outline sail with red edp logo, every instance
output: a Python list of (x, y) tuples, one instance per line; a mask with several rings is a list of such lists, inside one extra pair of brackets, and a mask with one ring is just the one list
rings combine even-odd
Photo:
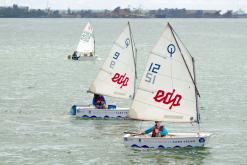
[(174, 88), (172, 92), (166, 92), (162, 90), (158, 90), (156, 94), (153, 99), (157, 102), (160, 102), (166, 105), (169, 105), (169, 109), (171, 110), (173, 106), (180, 106), (180, 102), (182, 98), (182, 96), (178, 94), (175, 94), (174, 96), (175, 90)]
[(177, 35), (168, 23), (161, 36), (150, 53), (145, 70), (135, 97), (129, 112), (129, 117), (132, 118), (142, 120), (162, 121), (173, 122), (198, 122), (199, 118), (197, 107), (197, 93), (198, 93), (195, 80), (194, 65), (193, 58)]
[(126, 73), (123, 75), (118, 74), (120, 73), (116, 73), (112, 79), (112, 82), (117, 83), (120, 87), (121, 89), (123, 86), (127, 86), (128, 85), (129, 77), (126, 76)]
[(100, 94), (113, 97), (126, 99), (133, 98), (135, 94), (136, 71), (136, 50), (133, 39), (129, 23), (128, 23), (123, 30), (116, 41), (115, 41), (111, 50), (109, 54), (99, 72), (96, 78), (90, 86), (89, 91)]

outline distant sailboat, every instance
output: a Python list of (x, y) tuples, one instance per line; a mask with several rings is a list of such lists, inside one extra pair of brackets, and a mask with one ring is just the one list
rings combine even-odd
[[(91, 85), (89, 89), (90, 93), (98, 94), (112, 97), (116, 98), (129, 99), (133, 99), (135, 94), (136, 72), (136, 50), (133, 39), (129, 22), (118, 38), (114, 43), (109, 55), (105, 61), (98, 74), (96, 78)], [(115, 107), (115, 105), (108, 105), (108, 109), (97, 109), (93, 106), (87, 106), (74, 105), (72, 108), (73, 114), (81, 118), (127, 118), (129, 108), (123, 108)]]
[(79, 60), (94, 59), (95, 57), (95, 39), (93, 31), (93, 28), (89, 22), (88, 22), (86, 26), (85, 26), (82, 34), (76, 49), (73, 54), (68, 56), (69, 59), (75, 60)]
[[(199, 127), (199, 115), (197, 98), (199, 94), (196, 84), (196, 77), (195, 72), (194, 59), (190, 54), (169, 23), (168, 23), (163, 33), (151, 52), (141, 81), (135, 97), (129, 112), (129, 117), (133, 119), (153, 121), (161, 121), (179, 123), (198, 123)], [(198, 132), (196, 133), (169, 133), (170, 136), (164, 137), (152, 137), (148, 135), (134, 134), (126, 134), (124, 137), (124, 145), (132, 147), (155, 148), (170, 148), (189, 147), (204, 146), (207, 141), (208, 141), (211, 134), (207, 133)]]

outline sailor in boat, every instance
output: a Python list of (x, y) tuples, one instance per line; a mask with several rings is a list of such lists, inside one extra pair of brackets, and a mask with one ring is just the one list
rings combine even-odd
[(78, 60), (77, 51), (74, 51), (73, 55), (72, 56), (73, 61), (74, 60)]
[(103, 95), (95, 94), (94, 93), (93, 104), (97, 109), (106, 109), (106, 103), (105, 99)]
[(142, 134), (147, 134), (152, 133), (151, 136), (152, 137), (164, 137), (168, 135), (168, 131), (162, 124), (161, 126), (159, 121), (155, 121), (155, 125), (144, 131)]

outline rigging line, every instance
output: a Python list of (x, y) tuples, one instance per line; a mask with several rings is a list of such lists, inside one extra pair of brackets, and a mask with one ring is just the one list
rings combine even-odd
[(187, 69), (187, 71), (188, 71), (192, 81), (194, 85), (198, 96), (200, 97), (200, 94), (197, 88), (197, 86), (194, 80), (193, 79), (192, 75), (184, 58), (183, 54), (179, 45), (173, 31), (174, 31), (174, 30), (168, 22), (168, 27), (169, 27), (171, 31), (177, 45), (181, 54), (183, 60)]

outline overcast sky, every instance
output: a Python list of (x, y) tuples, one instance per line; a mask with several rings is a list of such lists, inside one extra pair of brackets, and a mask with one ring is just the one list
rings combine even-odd
[(32, 8), (39, 8), (43, 9), (47, 7), (47, 3), (51, 9), (65, 9), (69, 8), (74, 9), (113, 9), (118, 6), (125, 8), (127, 7), (134, 8), (152, 9), (165, 8), (175, 8), (198, 9), (215, 9), (224, 10), (224, 11), (229, 9), (234, 10), (242, 9), (247, 12), (247, 0), (0, 0), (0, 5), (9, 6), (14, 3), (21, 6), (28, 6)]

